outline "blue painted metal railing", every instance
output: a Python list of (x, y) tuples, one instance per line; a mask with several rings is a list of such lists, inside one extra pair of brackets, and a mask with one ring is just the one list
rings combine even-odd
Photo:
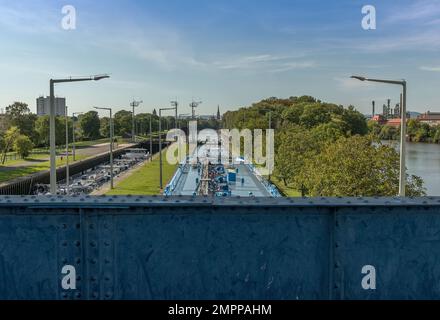
[(0, 299), (440, 299), (440, 198), (397, 199), (345, 198), (300, 199), (272, 198), (267, 199), (159, 197), (152, 198), (134, 197), (93, 197), (75, 198), (53, 197), (0, 197)]
[(268, 191), (271, 196), (276, 198), (278, 197), (282, 197), (282, 196), (277, 187), (273, 184), (268, 181), (263, 177), (261, 175), (258, 170), (254, 165), (250, 164), (246, 164), (248, 168), (257, 178), (263, 185), (267, 191)]

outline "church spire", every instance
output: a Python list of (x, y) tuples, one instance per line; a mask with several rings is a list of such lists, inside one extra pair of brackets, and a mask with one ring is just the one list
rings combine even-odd
[(221, 118), (220, 107), (218, 104), (217, 116), (217, 120), (220, 120)]

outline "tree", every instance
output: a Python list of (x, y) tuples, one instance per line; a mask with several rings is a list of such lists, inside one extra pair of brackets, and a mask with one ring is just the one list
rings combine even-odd
[(29, 156), (34, 146), (30, 138), (24, 135), (18, 135), (14, 142), (14, 149), (23, 159)]
[(2, 154), (2, 159), (1, 163), (5, 165), (7, 152), (9, 152), (12, 148), (14, 144), (14, 142), (20, 134), (20, 130), (16, 127), (10, 127), (6, 132), (3, 137), (3, 141), (2, 146), (3, 147)]
[(323, 142), (333, 142), (339, 139), (340, 138), (345, 136), (344, 126), (337, 122), (336, 121), (332, 121), (327, 123), (321, 124), (311, 129), (311, 133), (313, 136), (315, 140)]
[(417, 131), (414, 138), (414, 142), (429, 142), (430, 140), (431, 132), (431, 128), (428, 124), (424, 123), (421, 123)]
[[(35, 126), (36, 130), (36, 134), (37, 144), (46, 147), (48, 147), (50, 143), (50, 121), (49, 116), (40, 116), (37, 120)], [(65, 121), (64, 117), (55, 117), (55, 129), (56, 145), (61, 145), (65, 144)]]
[(349, 135), (364, 135), (368, 133), (368, 129), (367, 122), (364, 116), (360, 112), (356, 111), (354, 107), (353, 106), (349, 106), (346, 110), (345, 108), (342, 115), (342, 120), (346, 123), (347, 127), (347, 131), (349, 132)]
[(115, 114), (114, 119), (115, 134), (118, 135), (122, 136), (127, 135), (131, 135), (132, 129), (132, 112), (124, 110), (121, 110)]
[(101, 125), (100, 120), (98, 114), (98, 112), (94, 111), (89, 111), (79, 117), (79, 124), (82, 131), (82, 134), (84, 138), (90, 140), (94, 140), (100, 138), (100, 129)]
[(379, 137), (382, 128), (381, 125), (376, 121), (371, 120), (367, 122), (368, 130), (373, 136), (378, 137)]
[(342, 114), (344, 109), (333, 104), (313, 103), (315, 104), (308, 104), (306, 105), (302, 114), (300, 118), (300, 124), (307, 128), (311, 128), (321, 124), (330, 122), (332, 119), (332, 114)]
[[(308, 191), (311, 196), (394, 196), (398, 194), (399, 178), (399, 155), (394, 148), (382, 145), (376, 146), (368, 137), (354, 136), (347, 138), (341, 138), (336, 142), (328, 145), (315, 157), (306, 163), (300, 174)], [(423, 179), (411, 175), (408, 180), (407, 191), (409, 195), (420, 196), (426, 193), (423, 187)]]
[(308, 161), (320, 152), (321, 144), (311, 133), (298, 126), (296, 126), (287, 131), (279, 133), (276, 137), (276, 145), (275, 166), (274, 175), (287, 186), (290, 185), (298, 190), (303, 189), (303, 183), (302, 179), (299, 175), (302, 169)]
[(32, 138), (36, 137), (35, 130), (35, 125), (37, 118), (36, 114), (31, 114), (27, 104), (20, 102), (15, 102), (7, 107), (6, 108), (6, 115), (8, 126), (14, 126), (18, 128), (22, 134)]
[(110, 137), (110, 118), (108, 117), (103, 117), (101, 118), (100, 119), (100, 135), (105, 138)]
[(379, 138), (383, 140), (397, 140), (400, 136), (400, 130), (398, 130), (398, 128), (392, 126), (386, 125), (384, 126), (383, 126), (380, 133)]

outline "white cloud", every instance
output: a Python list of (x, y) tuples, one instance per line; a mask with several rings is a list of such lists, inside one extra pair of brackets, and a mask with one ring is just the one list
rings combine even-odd
[(436, 72), (440, 72), (440, 66), (422, 66), (421, 65), (420, 70), (427, 71)]
[(343, 90), (352, 90), (356, 89), (357, 90), (363, 88), (370, 88), (374, 86), (374, 84), (370, 82), (365, 82), (355, 79), (353, 79), (347, 76), (348, 77), (335, 77), (334, 79), (337, 83), (339, 88)]
[(426, 23), (431, 22), (431, 19), (437, 20), (440, 13), (440, 0), (419, 0), (414, 3), (408, 7), (401, 6), (394, 8), (393, 13), (389, 16), (388, 21), (389, 23), (406, 22), (421, 20)]
[(305, 61), (303, 62), (292, 62), (286, 63), (278, 68), (271, 70), (274, 72), (284, 72), (292, 70), (301, 69), (315, 68), (317, 65), (315, 62), (311, 61)]
[(440, 50), (440, 31), (433, 30), (429, 30), (424, 32), (417, 32), (407, 35), (401, 35), (379, 36), (368, 39), (359, 38), (341, 39), (327, 39), (322, 41), (323, 46), (325, 43), (328, 50), (330, 48), (339, 50), (345, 48), (348, 50), (352, 50), (370, 53), (378, 53), (383, 54), (392, 52), (415, 51), (419, 51)]
[(317, 65), (311, 61), (304, 61), (300, 60), (302, 56), (291, 56), (271, 54), (261, 54), (259, 55), (255, 55), (232, 57), (218, 61), (216, 61), (212, 64), (217, 68), (227, 70), (247, 70), (277, 72), (282, 72), (297, 69), (311, 68)]
[(251, 69), (265, 65), (267, 63), (281, 60), (282, 58), (274, 55), (268, 54), (263, 54), (261, 55), (244, 56), (236, 57), (231, 57), (220, 61), (216, 61), (212, 64), (220, 69)]
[(0, 24), (3, 28), (17, 32), (29, 34), (43, 34), (45, 35), (62, 32), (61, 23), (62, 16), (61, 9), (57, 16), (55, 10), (49, 10), (44, 6), (39, 6), (32, 4), (34, 6), (14, 3), (14, 5), (10, 4), (6, 6), (0, 3)]

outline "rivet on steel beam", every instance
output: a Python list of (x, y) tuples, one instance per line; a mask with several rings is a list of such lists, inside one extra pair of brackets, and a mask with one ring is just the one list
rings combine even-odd
[(95, 241), (91, 241), (90, 244), (91, 247), (96, 247), (96, 242)]
[(77, 292), (75, 296), (77, 297), (75, 298), (79, 298), (77, 299), (81, 298), (81, 293), (79, 292)]

